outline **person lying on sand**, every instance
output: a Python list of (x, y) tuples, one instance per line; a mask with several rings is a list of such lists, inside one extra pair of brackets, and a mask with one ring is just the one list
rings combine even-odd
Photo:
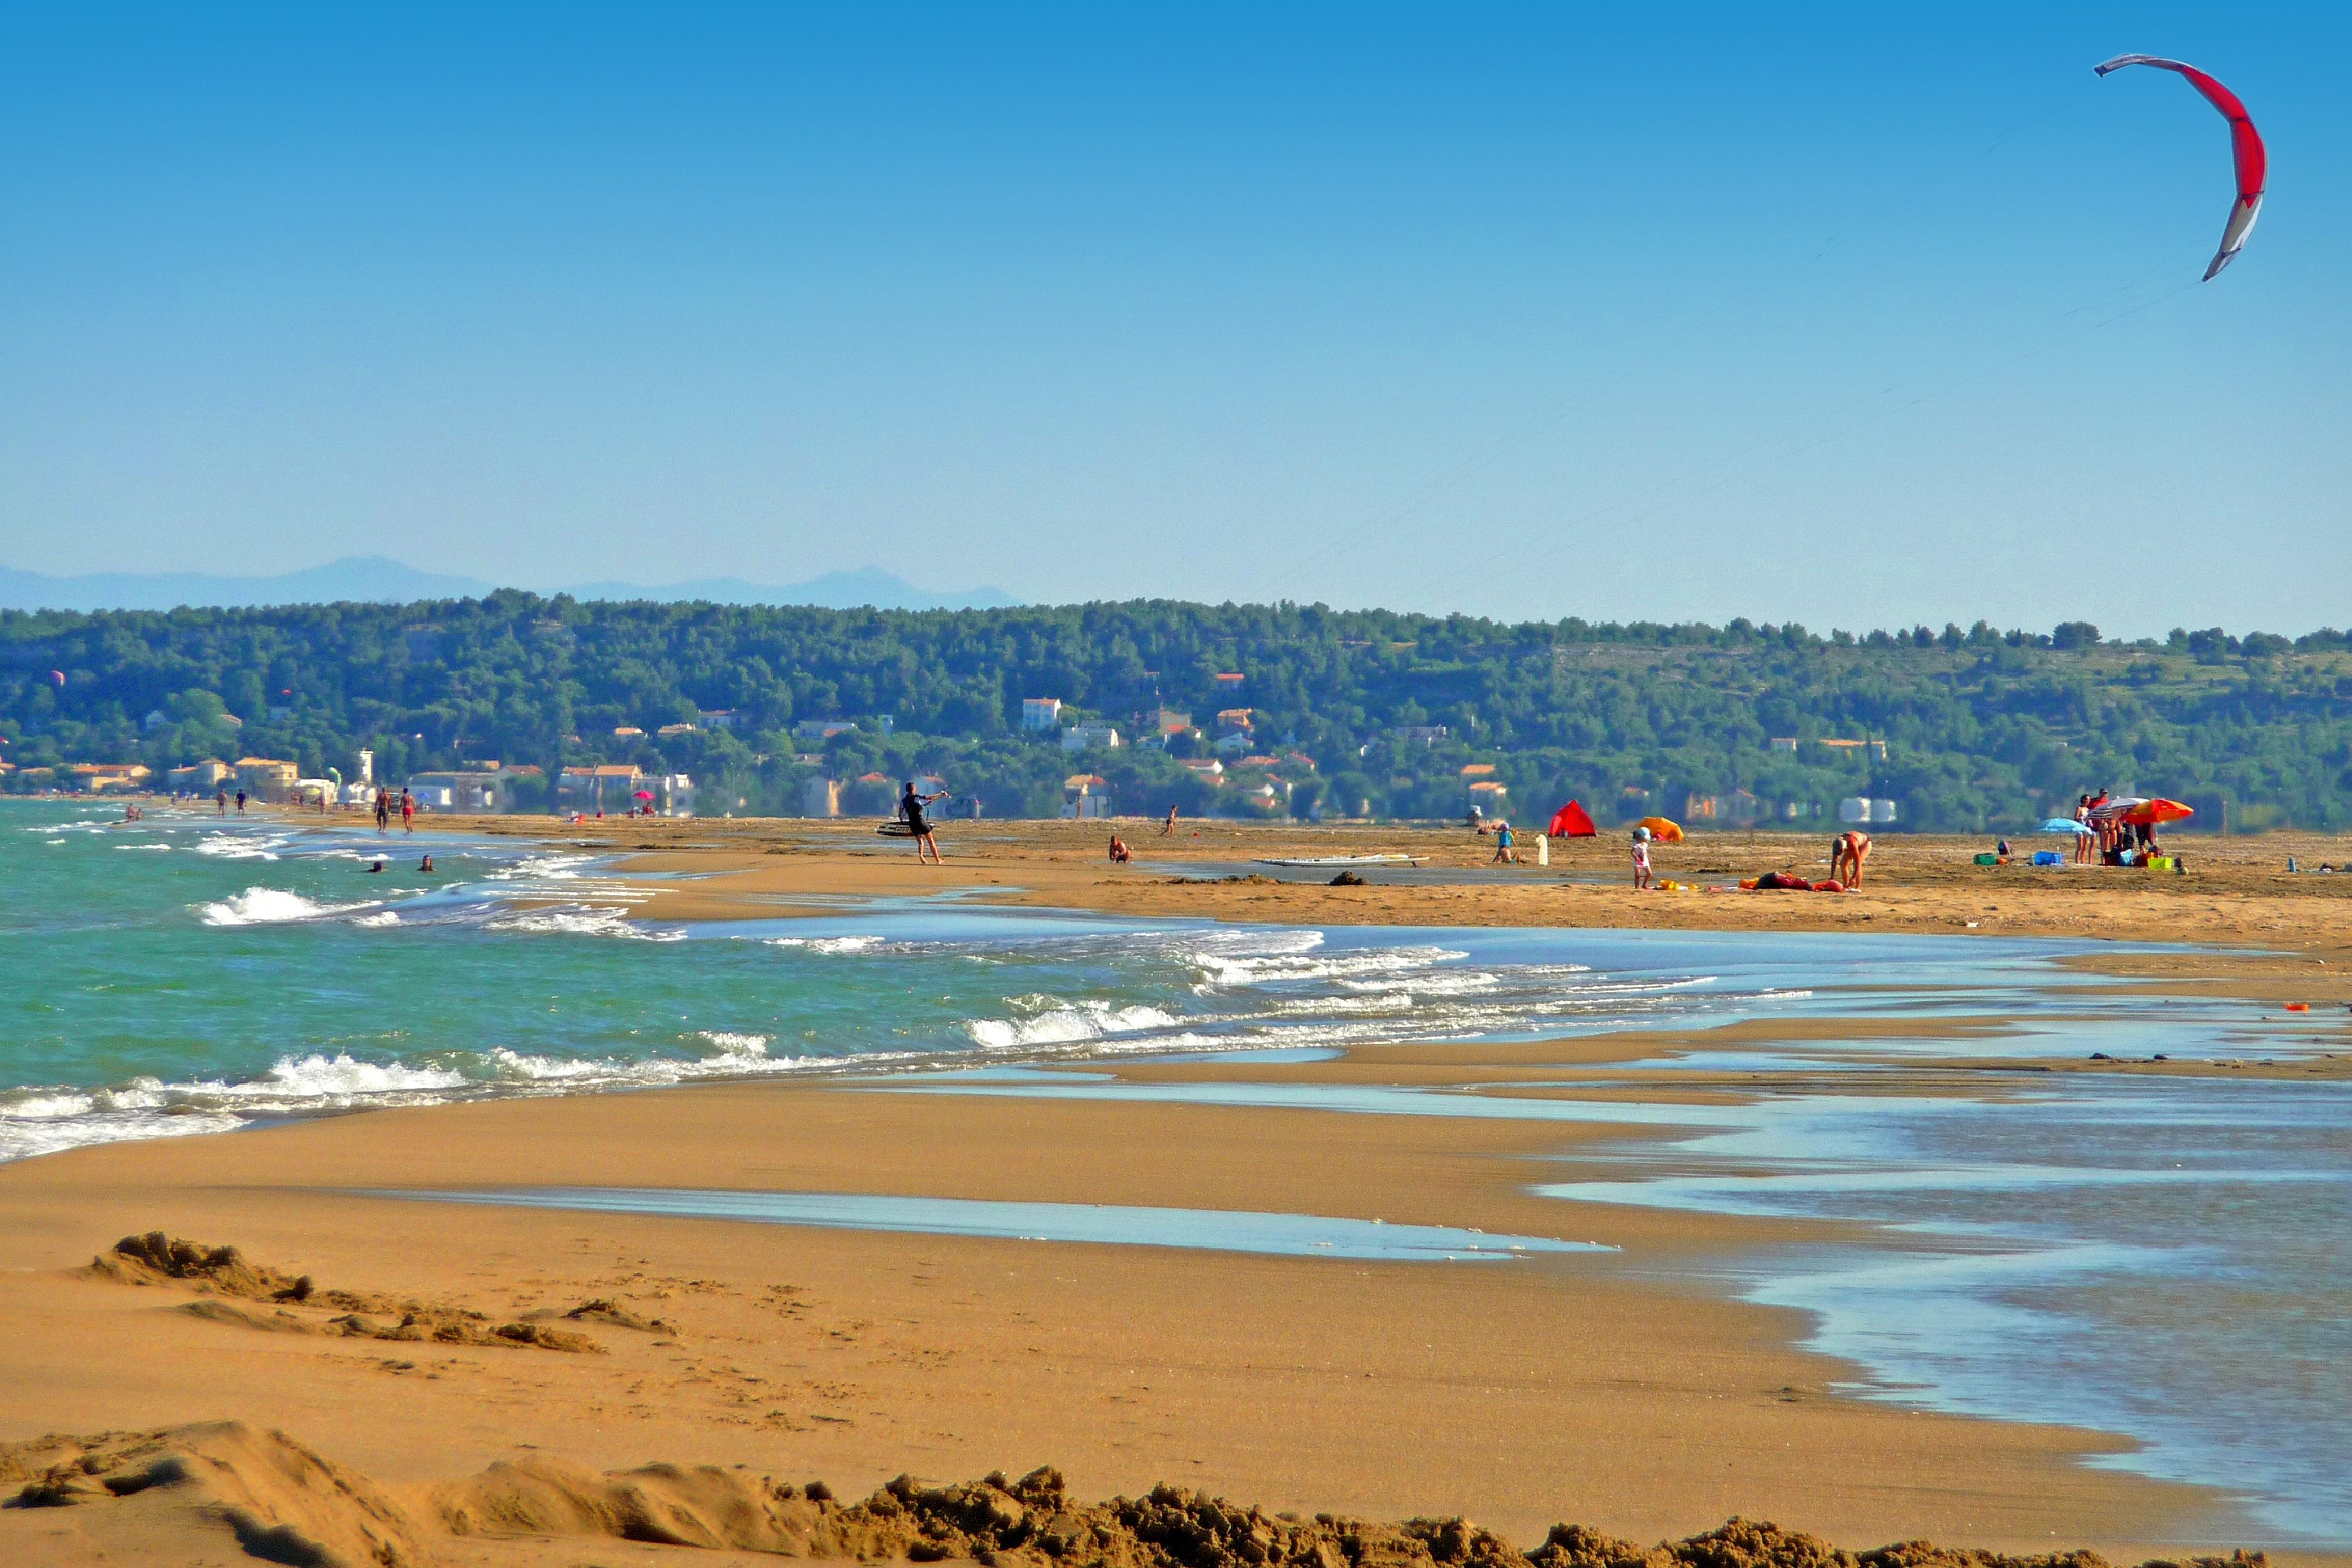
[(1857, 831), (1849, 831), (1839, 835), (1832, 841), (1831, 879), (1842, 882), (1846, 887), (1859, 887), (1862, 883), (1864, 864), (1872, 848), (1869, 836)]

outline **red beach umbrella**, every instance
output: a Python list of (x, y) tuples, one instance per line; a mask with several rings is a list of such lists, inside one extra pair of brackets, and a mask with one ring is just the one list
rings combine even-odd
[(640, 789), (635, 792), (635, 798), (643, 800), (649, 800), (656, 798), (651, 790)]
[(2139, 825), (2157, 825), (2183, 820), (2194, 814), (2194, 809), (2178, 800), (2158, 798), (2136, 803), (2119, 815), (2123, 822)]

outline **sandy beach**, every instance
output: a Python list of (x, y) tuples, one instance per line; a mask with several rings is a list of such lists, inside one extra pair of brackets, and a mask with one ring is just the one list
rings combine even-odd
[[(1563, 1520), (1643, 1544), (1759, 1518), (1854, 1549), (1914, 1539), (2021, 1553), (2085, 1546), (2125, 1561), (2227, 1548), (2243, 1522), (2210, 1492), (2084, 1463), (2122, 1445), (2100, 1433), (1931, 1414), (1839, 1396), (1852, 1366), (1793, 1348), (1801, 1320), (1671, 1281), (1672, 1260), (1832, 1234), (1835, 1227), (1546, 1200), (1527, 1190), (1538, 1173), (1632, 1131), (1569, 1122), (1346, 1115), (1282, 1108), (914, 1093), (837, 1077), (380, 1111), (236, 1134), (88, 1147), (0, 1168), (0, 1442), (156, 1431), (253, 1496), (252, 1517), (397, 1545), (392, 1561), (599, 1563), (723, 1559), (617, 1537), (603, 1474), (655, 1462), (866, 1493), (904, 1471), (928, 1485), (1055, 1465), (1081, 1500), (1180, 1485), (1270, 1511), (1389, 1520), (1464, 1514), (1528, 1549)], [(2285, 875), (2281, 841), (2216, 841), (2180, 879), (1952, 866), (1956, 841), (1882, 840), (1869, 892), (1849, 895), (1647, 894), (1560, 875), (1616, 873), (1617, 844), (1571, 846), (1542, 874), (1497, 867), (1491, 881), (1363, 888), (1247, 881), (1259, 857), (1403, 848), (1467, 871), (1488, 849), (1465, 833), (1205, 828), (1165, 848), (1131, 833), (1144, 865), (1103, 865), (1099, 823), (952, 827), (945, 871), (924, 870), (863, 824), (631, 821), (562, 828), (489, 818), (430, 824), (622, 852), (662, 890), (633, 912), (648, 922), (781, 915), (846, 898), (953, 890), (1026, 904), (1261, 922), (1846, 928), (2041, 933), (2246, 945), (2190, 962), (2116, 954), (2137, 983), (2344, 1009), (2352, 879)], [(1315, 1214), (1601, 1244), (1624, 1250), (1464, 1264), (1383, 1262), (451, 1205), (397, 1193), (547, 1186), (777, 1190)], [(1652, 1032), (1492, 1046), (1371, 1046), (1299, 1064), (1138, 1060), (1104, 1069), (1125, 1082), (1412, 1085), (1542, 1095), (1562, 1068), (1620, 1075), (1607, 1092), (1639, 1102), (1719, 1100), (1740, 1085), (1685, 1073), (1670, 1084), (1629, 1065), (1677, 1043)], [(0, 1511), (0, 1556), (12, 1562), (206, 1561), (229, 1537), (109, 1485), (83, 1507)], [(146, 1232), (236, 1249), (260, 1284), (91, 1263)], [(1703, 877), (1809, 863), (1812, 840), (1698, 841), (1661, 856), (1662, 875)], [(481, 1475), (520, 1463), (572, 1501), (480, 1525)], [(256, 1480), (302, 1468), (256, 1437), (182, 1431), (217, 1421), (281, 1431), (337, 1477), (292, 1500)], [(9, 1489), (72, 1465), (113, 1475), (98, 1447), (0, 1449)], [(1802, 1021), (1688, 1036), (1691, 1049), (1804, 1038)], [(383, 1513), (380, 1540), (335, 1522), (357, 1497)], [(1918, 1060), (1917, 1076), (2003, 1070)]]
[[(1738, 892), (1736, 881), (1772, 870), (1826, 875), (1825, 835), (1708, 831), (1656, 849), (1657, 874), (1694, 891), (1638, 892), (1630, 885), (1624, 844), (1615, 835), (1551, 844), (1549, 867), (1492, 864), (1493, 843), (1458, 826), (1183, 823), (1164, 838), (1156, 821), (950, 822), (941, 829), (947, 864), (919, 866), (905, 841), (878, 838), (870, 821), (609, 819), (552, 827), (540, 818), (420, 818), (425, 831), (520, 836), (625, 857), (625, 865), (665, 879), (636, 910), (646, 919), (684, 922), (784, 916), (824, 909), (830, 899), (953, 894), (979, 902), (1267, 924), (1911, 933), (2053, 937), (2232, 949), (2225, 957), (2112, 953), (2086, 961), (2160, 985), (2322, 1007), (2352, 1005), (2352, 837), (2310, 834), (2179, 838), (2185, 874), (2090, 866), (2042, 871), (2017, 861), (1990, 869), (1972, 863), (1991, 841), (1951, 836), (1881, 834), (1863, 888), (1846, 894)], [(1361, 868), (1367, 886), (1330, 886), (1337, 871), (1269, 867), (1268, 859), (1382, 854), (1414, 856), (1416, 872)], [(1115, 831), (1135, 850), (1134, 863), (1109, 865), (1104, 849)], [(2023, 855), (2053, 841), (2019, 841)]]

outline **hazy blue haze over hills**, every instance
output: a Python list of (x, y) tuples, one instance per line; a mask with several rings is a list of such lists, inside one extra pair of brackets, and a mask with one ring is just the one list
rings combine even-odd
[[(414, 601), (480, 597), (500, 586), (477, 578), (422, 571), (384, 557), (351, 557), (296, 571), (267, 576), (114, 572), (64, 576), (0, 568), (0, 610), (165, 610), (184, 606), (226, 608), (310, 603)], [(1021, 602), (1000, 589), (983, 586), (966, 591), (936, 592), (920, 589), (888, 572), (872, 568), (829, 572), (795, 583), (768, 586), (736, 578), (709, 578), (657, 585), (606, 580), (567, 587), (562, 591), (584, 600), (680, 601), (704, 600), (723, 603), (908, 610), (1004, 608)]]

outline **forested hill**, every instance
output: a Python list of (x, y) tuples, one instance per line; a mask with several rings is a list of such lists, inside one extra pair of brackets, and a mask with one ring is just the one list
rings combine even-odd
[[(1482, 779), (1507, 786), (1507, 808), (1525, 822), (1574, 794), (1605, 821), (1715, 798), (1720, 810), (1811, 824), (1851, 794), (1896, 800), (1901, 827), (1971, 830), (2022, 826), (2099, 787), (2226, 803), (2231, 827), (2352, 821), (2352, 650), (2332, 631), (2304, 638), (2179, 632), (2163, 643), (2106, 643), (2086, 624), (2036, 634), (1977, 628), (1820, 637), (1798, 626), (1520, 623), (1304, 607), (1129, 603), (922, 613), (586, 601), (503, 592), (476, 601), (146, 612), (0, 614), (0, 730), (12, 789), (50, 783), (62, 764), (278, 756), (315, 776), (373, 747), (383, 777), (499, 760), (510, 768), (618, 761), (696, 776), (703, 810), (797, 811), (809, 779), (934, 773), (996, 814), (1053, 812), (1074, 771), (1108, 779), (1121, 811), (1273, 810), (1272, 780), (1295, 811), (1455, 816)], [(1024, 697), (1062, 698), (1061, 726), (1107, 720), (1129, 745), (1076, 752), (1021, 727)], [(1130, 744), (1162, 728), (1161, 712), (1189, 715), (1194, 728), (1157, 751)], [(1219, 711), (1245, 708), (1251, 728), (1218, 754)], [(807, 719), (855, 720), (859, 728), (820, 740), (793, 729)], [(1216, 780), (1181, 764), (1214, 754), (1227, 766)]]

